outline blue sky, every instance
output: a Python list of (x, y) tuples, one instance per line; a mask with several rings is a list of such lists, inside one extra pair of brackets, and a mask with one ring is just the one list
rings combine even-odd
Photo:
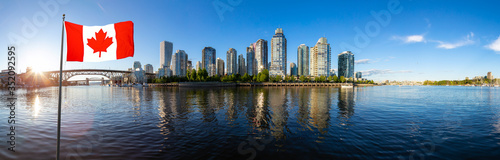
[[(173, 42), (175, 50), (181, 49), (186, 51), (193, 62), (200, 61), (202, 47), (211, 46), (217, 50), (217, 57), (226, 60), (226, 51), (230, 48), (235, 48), (239, 54), (245, 54), (246, 47), (260, 38), (270, 41), (276, 28), (282, 27), (288, 42), (288, 63), (297, 61), (297, 48), (301, 43), (313, 47), (319, 38), (325, 36), (332, 47), (332, 68), (337, 68), (337, 54), (345, 50), (353, 51), (356, 60), (355, 71), (363, 71), (365, 78), (377, 80), (422, 80), (462, 79), (492, 72), (500, 78), (500, 13), (498, 1), (482, 1), (476, 4), (469, 1), (382, 0), (374, 1), (301, 1), (215, 0), (198, 1), (190, 0), (140, 1), (108, 0), (104, 1), (48, 0), (36, 0), (32, 1), (0, 1), (0, 13), (3, 17), (0, 21), (0, 45), (5, 46), (15, 44), (18, 49), (18, 61), (17, 66), (23, 73), (27, 66), (34, 66), (44, 70), (58, 70), (61, 38), (61, 15), (65, 12), (67, 21), (88, 26), (102, 25), (131, 20), (135, 25), (135, 56), (121, 60), (96, 63), (64, 62), (64, 69), (88, 68), (125, 70), (132, 67), (134, 61), (139, 61), (143, 64), (152, 64), (156, 70), (159, 65), (159, 43), (164, 40)], [(7, 69), (7, 49), (4, 49), (4, 56), (0, 56), (0, 69)], [(390, 19), (385, 16), (375, 16), (371, 13), (382, 15), (390, 15)], [(31, 24), (35, 31), (26, 29)], [(44, 4), (57, 4), (46, 8)]]

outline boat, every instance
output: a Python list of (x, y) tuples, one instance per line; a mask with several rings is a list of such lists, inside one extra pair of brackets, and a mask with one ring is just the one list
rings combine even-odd
[(341, 86), (341, 88), (353, 88), (352, 84), (351, 86)]

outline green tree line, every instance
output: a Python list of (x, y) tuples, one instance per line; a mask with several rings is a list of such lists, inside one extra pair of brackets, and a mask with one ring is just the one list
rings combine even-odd
[[(320, 82), (343, 83), (348, 82), (352, 83), (353, 82), (352, 78), (348, 78), (333, 76), (325, 77), (327, 76), (322, 76), (311, 78), (304, 76), (300, 76), (297, 81), (295, 76), (289, 75), (283, 77), (279, 75), (277, 76), (269, 76), (269, 70), (265, 69), (257, 74), (252, 76), (246, 73), (242, 76), (239, 74), (221, 76), (217, 75), (213, 76), (209, 76), (206, 69), (200, 69), (199, 71), (192, 69), (187, 72), (186, 76), (175, 76), (156, 78), (149, 81), (149, 83), (160, 83), (183, 82)], [(366, 80), (364, 81), (357, 81), (353, 83), (358, 83), (373, 84), (373, 80)]]

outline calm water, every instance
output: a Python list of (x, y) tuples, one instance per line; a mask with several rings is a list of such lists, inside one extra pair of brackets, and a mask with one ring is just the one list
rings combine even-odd
[[(285, 88), (220, 88), (204, 89), (182, 88), (124, 88), (93, 86), (83, 87), (63, 87), (63, 102), (61, 154), (62, 159), (245, 159), (249, 158), (262, 159), (404, 159), (476, 159), (481, 158), (492, 159), (500, 157), (500, 88), (460, 87), (434, 87), (420, 86), (408, 87), (388, 86), (347, 89), (295, 87)], [(57, 87), (17, 91), (16, 126), (16, 154), (7, 150), (7, 118), (10, 110), (6, 106), (6, 91), (1, 91), (1, 130), (2, 147), (0, 151), (0, 159), (54, 159), (56, 151)]]

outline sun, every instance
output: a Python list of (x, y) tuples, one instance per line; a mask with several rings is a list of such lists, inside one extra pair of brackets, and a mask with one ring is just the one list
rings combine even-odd
[(42, 72), (40, 68), (41, 67), (32, 66), (31, 68), (33, 73), (38, 74), (40, 74)]

